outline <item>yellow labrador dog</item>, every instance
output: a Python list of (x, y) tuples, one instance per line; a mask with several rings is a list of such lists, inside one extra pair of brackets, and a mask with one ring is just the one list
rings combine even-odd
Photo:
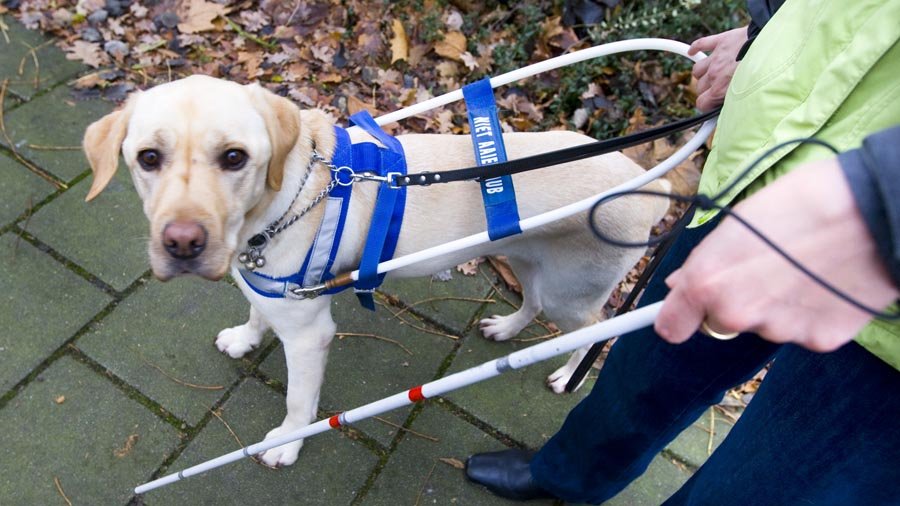
[[(283, 343), (288, 369), (287, 416), (267, 437), (274, 437), (311, 423), (315, 417), (329, 344), (335, 333), (328, 296), (305, 300), (264, 298), (256, 293), (238, 276), (238, 254), (249, 239), (280, 216), (303, 210), (330, 181), (329, 169), (322, 163), (310, 163), (313, 147), (328, 160), (336, 142), (332, 122), (321, 112), (299, 110), (293, 103), (256, 85), (241, 85), (204, 76), (193, 76), (132, 95), (123, 107), (90, 125), (84, 138), (84, 147), (94, 174), (87, 201), (102, 191), (114, 174), (121, 150), (150, 223), (149, 255), (154, 275), (163, 281), (187, 272), (217, 281), (231, 270), (251, 306), (248, 323), (220, 331), (215, 343), (220, 352), (239, 358), (259, 344), (266, 329), (272, 328)], [(642, 255), (639, 249), (619, 249), (596, 241), (587, 227), (585, 214), (531, 231), (424, 262), (390, 273), (400, 277), (432, 275), (480, 255), (506, 254), (524, 289), (522, 308), (509, 316), (495, 316), (481, 320), (481, 330), (488, 339), (506, 340), (520, 332), (541, 310), (566, 333), (602, 319), (601, 309), (612, 290)], [(426, 187), (410, 187), (395, 256), (400, 256), (485, 230), (485, 218), (479, 185), (471, 183), (455, 183)], [(562, 166), (513, 176), (522, 219), (586, 198), (641, 174), (643, 170), (623, 155), (615, 153)], [(410, 172), (445, 170), (475, 165), (469, 136), (437, 135), (400, 135)], [(293, 274), (312, 241), (324, 212), (318, 205), (269, 243), (261, 272), (275, 277)], [(333, 272), (348, 272), (358, 266), (379, 185), (357, 182)], [(612, 236), (637, 242), (646, 238), (667, 207), (662, 198), (643, 202), (620, 200), (606, 205), (601, 223)], [(575, 132), (505, 133), (504, 140), (511, 159), (594, 141)], [(295, 463), (302, 441), (267, 450), (261, 460), (275, 467)], [(583, 353), (577, 353), (547, 380), (554, 391), (561, 392)], [(373, 141), (366, 133), (358, 132), (352, 142)], [(308, 171), (312, 166), (299, 197), (294, 199)]]

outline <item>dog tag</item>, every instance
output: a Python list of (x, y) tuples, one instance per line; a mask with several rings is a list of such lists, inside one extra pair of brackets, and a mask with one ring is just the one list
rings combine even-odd
[(264, 234), (260, 233), (253, 236), (248, 240), (248, 245), (253, 248), (258, 248), (266, 244), (268, 237)]

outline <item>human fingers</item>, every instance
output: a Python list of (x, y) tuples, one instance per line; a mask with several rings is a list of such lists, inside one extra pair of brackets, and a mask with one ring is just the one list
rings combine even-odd
[(697, 109), (703, 112), (710, 111), (720, 106), (724, 103), (724, 95), (716, 94), (712, 89), (708, 89), (697, 97), (696, 104)]
[[(675, 344), (683, 342), (690, 338), (699, 327), (703, 320), (705, 313), (701, 305), (689, 296), (685, 287), (686, 283), (682, 282), (684, 277), (679, 274), (675, 278), (675, 282), (671, 285), (672, 289), (665, 299), (654, 326), (655, 331), (660, 337), (669, 342)], [(672, 276), (666, 280), (668, 285), (671, 280)]]
[(689, 48), (688, 53), (689, 55), (693, 55), (700, 51), (709, 51), (715, 49), (724, 32), (722, 33), (716, 34), (703, 37), (692, 42)]
[(695, 63), (692, 68), (692, 76), (698, 79), (704, 76), (707, 72), (712, 61), (712, 57), (708, 57)]

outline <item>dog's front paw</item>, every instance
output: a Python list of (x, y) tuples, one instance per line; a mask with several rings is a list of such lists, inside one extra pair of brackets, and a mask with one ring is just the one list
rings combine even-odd
[[(576, 368), (569, 365), (571, 364), (566, 364), (558, 369), (546, 378), (546, 385), (555, 393), (560, 394), (565, 393), (565, 387), (571, 378)], [(572, 392), (577, 391), (583, 384), (586, 378), (586, 374), (585, 376)]]
[[(303, 439), (273, 448), (262, 453), (258, 456), (262, 463), (270, 467), (283, 467), (291, 465), (297, 460), (299, 452), (303, 443)], [(281, 436), (296, 429), (296, 427), (286, 427), (283, 425), (268, 432), (265, 438), (267, 440)]]
[(263, 335), (246, 324), (242, 325), (222, 330), (218, 335), (215, 341), (216, 346), (219, 351), (228, 355), (233, 358), (240, 358), (260, 344)]
[(496, 341), (504, 341), (509, 339), (516, 335), (524, 328), (515, 320), (514, 315), (505, 316), (493, 315), (492, 317), (483, 319), (479, 322), (479, 327), (485, 338)]

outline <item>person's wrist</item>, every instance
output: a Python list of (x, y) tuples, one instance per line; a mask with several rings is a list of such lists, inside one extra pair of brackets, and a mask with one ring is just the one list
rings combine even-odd
[(738, 52), (735, 59), (737, 61), (741, 61), (744, 57), (756, 38), (756, 33), (751, 33), (751, 28), (749, 24), (745, 29), (746, 39), (741, 47)]
[(819, 212), (822, 222), (826, 226), (837, 223), (851, 221), (858, 225), (861, 229), (865, 229), (865, 223), (855, 200), (849, 184), (837, 160), (834, 158), (827, 160), (806, 165), (798, 169), (797, 177), (803, 178), (806, 184), (800, 185), (800, 196), (805, 199), (804, 203)]

